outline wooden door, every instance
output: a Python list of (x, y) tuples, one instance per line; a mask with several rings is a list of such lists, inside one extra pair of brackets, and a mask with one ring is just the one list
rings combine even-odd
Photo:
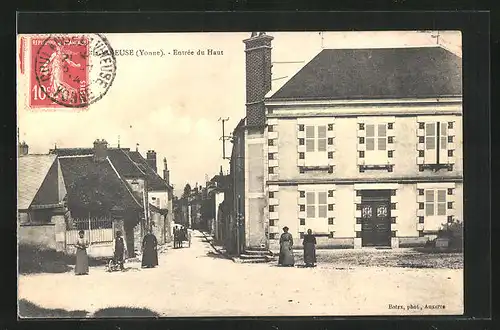
[(391, 246), (391, 227), (389, 210), (390, 210), (388, 201), (367, 201), (362, 203), (362, 246)]

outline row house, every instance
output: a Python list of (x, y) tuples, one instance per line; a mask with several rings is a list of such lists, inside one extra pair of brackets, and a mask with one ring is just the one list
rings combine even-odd
[(399, 247), (423, 244), (430, 239), (447, 223), (457, 220), (463, 221), (462, 87), (461, 58), (441, 47), (388, 48), (384, 49), (324, 49), (278, 90), (271, 91), (271, 37), (262, 32), (246, 40), (247, 110), (244, 128), (244, 220), (243, 229), (246, 249), (276, 249), (282, 227), (287, 226), (298, 245), (304, 233), (310, 228), (317, 237), (319, 247)]

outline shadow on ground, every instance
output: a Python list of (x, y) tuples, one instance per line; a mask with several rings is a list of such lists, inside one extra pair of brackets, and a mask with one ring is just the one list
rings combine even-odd
[(80, 310), (74, 311), (69, 311), (62, 309), (47, 309), (39, 306), (28, 301), (24, 299), (20, 299), (18, 305), (19, 317), (24, 318), (85, 318), (89, 312)]
[(210, 251), (206, 253), (206, 256), (209, 257), (216, 259), (226, 259), (226, 260), (230, 259), (230, 258), (222, 254), (211, 251)]
[(101, 309), (95, 312), (91, 317), (100, 318), (105, 318), (126, 317), (159, 317), (159, 314), (151, 310), (144, 308), (120, 307), (109, 308)]

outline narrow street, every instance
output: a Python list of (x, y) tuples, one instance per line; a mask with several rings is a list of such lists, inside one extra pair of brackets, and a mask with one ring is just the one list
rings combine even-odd
[[(140, 263), (126, 263), (127, 272), (107, 273), (103, 267), (92, 267), (88, 276), (76, 276), (72, 273), (24, 275), (19, 276), (18, 297), (38, 306), (48, 309), (80, 310), (88, 312), (88, 317), (99, 310), (112, 307), (129, 307), (146, 308), (164, 317), (189, 316), (275, 316), (298, 315), (371, 315), (432, 314), (462, 314), (463, 288), (462, 270), (449, 269), (417, 269), (365, 267), (348, 268), (336, 267), (332, 264), (321, 264), (315, 268), (281, 268), (273, 264), (239, 264), (218, 255), (204, 239), (202, 234), (194, 231), (191, 248), (170, 249), (159, 255), (159, 267), (152, 269), (140, 269)], [(418, 305), (444, 305), (444, 308), (420, 309), (406, 309), (409, 304)], [(405, 309), (389, 309), (389, 305), (402, 305)]]

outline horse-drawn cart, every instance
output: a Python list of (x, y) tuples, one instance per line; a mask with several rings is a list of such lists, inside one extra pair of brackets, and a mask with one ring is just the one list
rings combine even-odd
[(186, 242), (189, 248), (191, 245), (191, 231), (187, 228), (181, 225), (175, 224), (174, 227), (174, 248), (180, 248), (184, 247), (184, 243)]

